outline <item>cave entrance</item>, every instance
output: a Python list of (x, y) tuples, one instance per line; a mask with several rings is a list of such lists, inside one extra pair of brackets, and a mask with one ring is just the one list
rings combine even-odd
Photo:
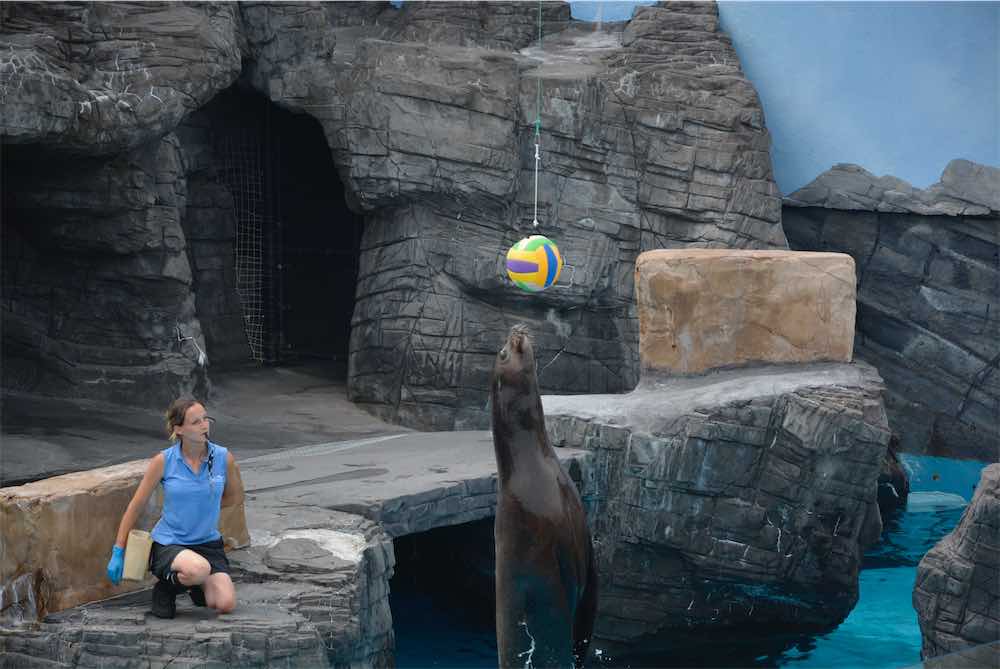
[(396, 646), (396, 667), (496, 667), (494, 517), (489, 517), (478, 521), (398, 537), (393, 540), (396, 564), (390, 584), (390, 602)]
[(321, 125), (313, 116), (283, 110), (260, 94), (233, 86), (213, 100), (213, 146), (221, 178), (233, 195), (236, 220), (235, 254), (236, 286), (242, 307), (244, 326), (253, 359), (266, 364), (331, 363), (345, 376), (362, 233), (363, 217), (350, 210)]

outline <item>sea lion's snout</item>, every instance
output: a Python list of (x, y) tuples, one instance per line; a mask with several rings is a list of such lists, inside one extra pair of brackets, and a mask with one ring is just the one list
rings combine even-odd
[(518, 324), (512, 327), (508, 339), (507, 346), (509, 351), (518, 353), (519, 354), (523, 353), (530, 344), (529, 334), (527, 329), (524, 325)]

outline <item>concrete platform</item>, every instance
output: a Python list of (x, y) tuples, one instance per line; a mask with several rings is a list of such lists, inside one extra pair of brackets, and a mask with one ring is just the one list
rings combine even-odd
[[(393, 537), (492, 517), (496, 504), (496, 468), (491, 433), (467, 432), (392, 434), (283, 449), (240, 460), (247, 494), (245, 508), (252, 545), (229, 553), (239, 604), (235, 612), (222, 616), (194, 607), (185, 595), (179, 596), (177, 618), (160, 621), (149, 613), (150, 591), (143, 590), (53, 613), (36, 624), (23, 624), (35, 618), (28, 606), (19, 620), (0, 625), (0, 666), (16, 666), (28, 669), (79, 666), (133, 666), (133, 659), (145, 666), (392, 666), (393, 648), (389, 585), (395, 563)], [(572, 449), (556, 449), (573, 478), (580, 479), (590, 453)]]
[[(406, 433), (412, 430), (385, 423), (349, 401), (342, 371), (328, 366), (315, 365), (292, 367), (253, 367), (213, 374), (213, 388), (206, 407), (214, 419), (212, 439), (232, 450), (237, 460), (294, 447), (380, 435)], [(40, 478), (147, 458), (166, 445), (163, 411), (90, 401), (54, 398), (4, 392), (0, 409), (0, 487), (36, 480)]]
[[(392, 538), (433, 528), (470, 522), (494, 515), (496, 500), (496, 466), (491, 433), (487, 431), (466, 432), (410, 433), (315, 445), (256, 457), (244, 461), (241, 467), (247, 493), (246, 512), (252, 543), (266, 542), (268, 531), (263, 520), (279, 509), (288, 511), (296, 507), (322, 508), (356, 514), (379, 523)], [(555, 451), (572, 476), (579, 480), (582, 461), (590, 455), (584, 450), (561, 448)]]

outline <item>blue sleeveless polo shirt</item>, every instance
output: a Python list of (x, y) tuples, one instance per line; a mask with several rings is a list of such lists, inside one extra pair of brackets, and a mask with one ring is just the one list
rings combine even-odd
[[(204, 543), (222, 538), (218, 528), (221, 506), (221, 499), (226, 483), (228, 449), (208, 441), (209, 456), (202, 463), (196, 475), (184, 460), (179, 441), (171, 446), (163, 450), (164, 468), (162, 482), (164, 493), (163, 505), (161, 517), (151, 532), (152, 540), (164, 545), (175, 544), (190, 545)], [(209, 463), (211, 457), (211, 473)]]

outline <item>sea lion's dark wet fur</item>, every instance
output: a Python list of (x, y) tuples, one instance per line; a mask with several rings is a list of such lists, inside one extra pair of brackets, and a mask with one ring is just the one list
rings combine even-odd
[(521, 666), (550, 667), (582, 666), (587, 653), (597, 605), (597, 579), (590, 536), (578, 491), (560, 464), (548, 440), (537, 382), (534, 354), (526, 328), (515, 326), (495, 361), (491, 388), (492, 430), (498, 469), (498, 500), (495, 525), (496, 563), (496, 618), (499, 667)]

